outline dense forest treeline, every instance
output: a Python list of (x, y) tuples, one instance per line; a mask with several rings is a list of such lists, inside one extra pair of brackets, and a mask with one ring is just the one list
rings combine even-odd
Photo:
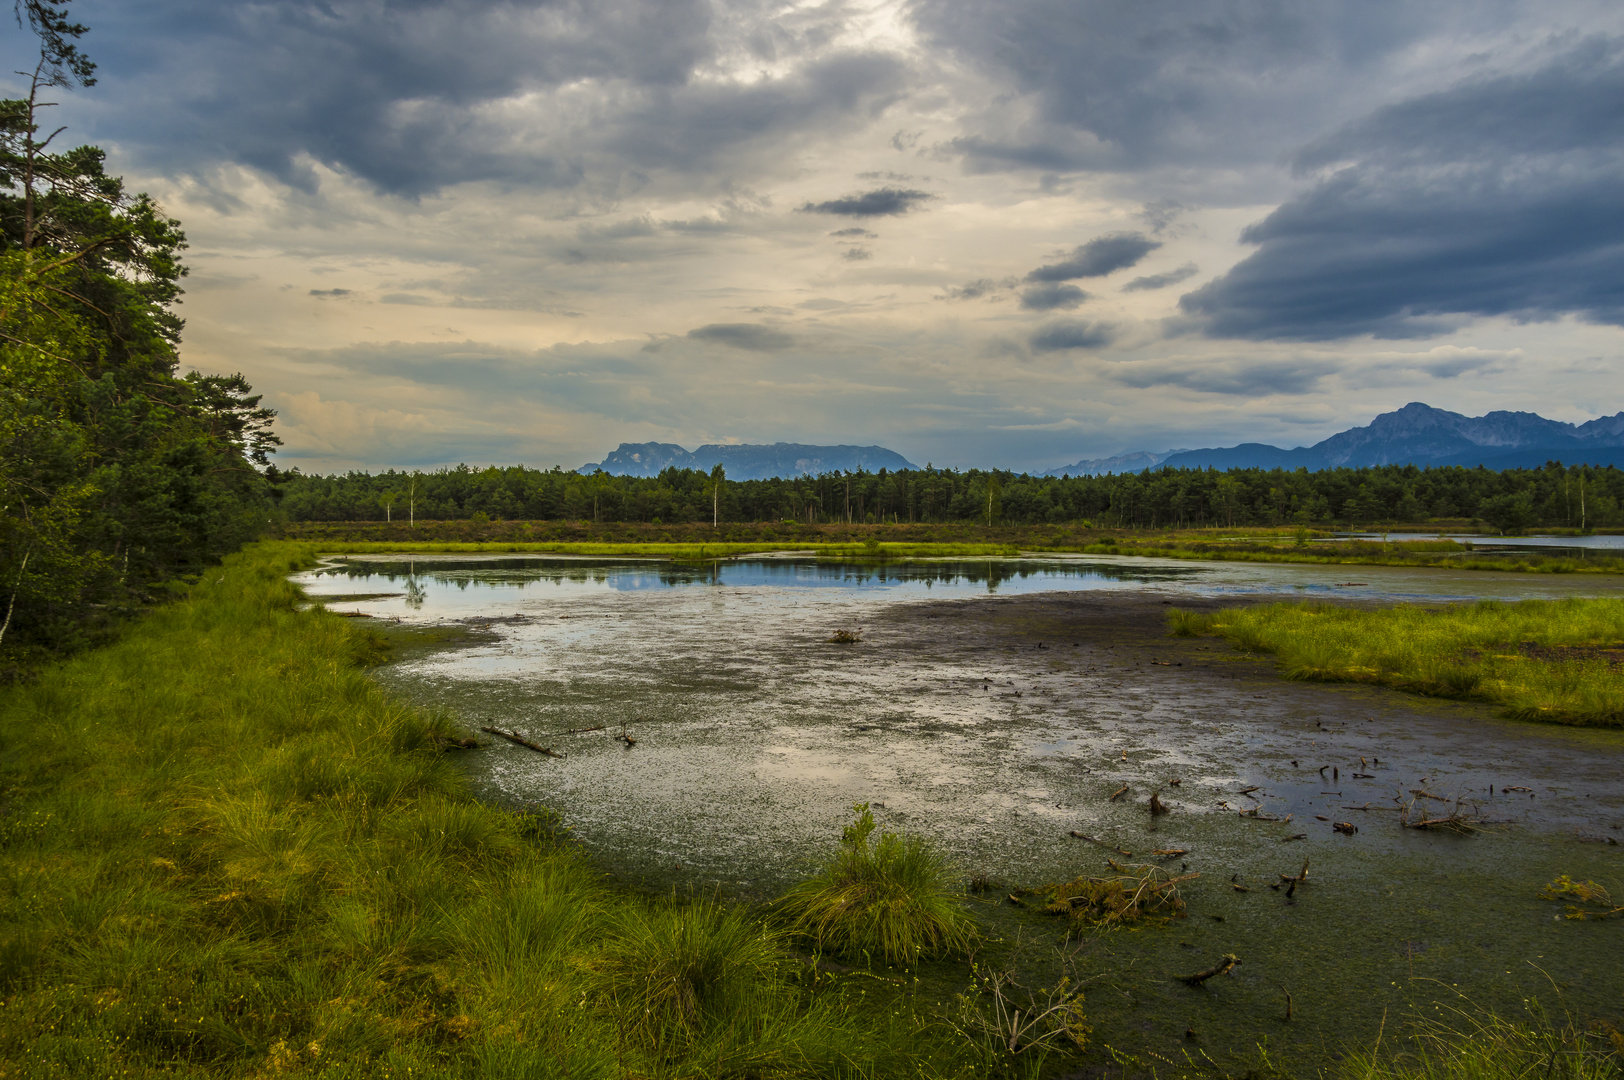
[(67, 19), (63, 4), (29, 0), (17, 13), (38, 36), (42, 49), (24, 99), (0, 101), (0, 679), (19, 657), (81, 645), (125, 612), (161, 594), (165, 583), (211, 562), (264, 529), (274, 500), (264, 470), (277, 440), (270, 430), (272, 417), (240, 376), (180, 375), (177, 351), (183, 324), (177, 314), (185, 234), (148, 196), (128, 194), (121, 179), (105, 172), (103, 151), (91, 145), (59, 150), (41, 128), (48, 91), (94, 85), (94, 68), (75, 43), (86, 28)]
[(1393, 466), (1327, 470), (1165, 470), (1118, 476), (1038, 477), (1001, 471), (927, 469), (734, 482), (697, 470), (667, 469), (655, 478), (511, 467), (478, 469), (462, 466), (425, 473), (392, 471), (324, 476), (284, 473), (282, 510), (293, 522), (480, 519), (671, 523), (730, 521), (979, 523), (984, 524), (1086, 523), (1111, 528), (1183, 528), (1209, 526), (1422, 523), (1432, 519), (1476, 519), (1509, 533), (1537, 527), (1579, 529), (1624, 525), (1624, 469), (1551, 464), (1543, 468), (1497, 472), (1481, 468)]

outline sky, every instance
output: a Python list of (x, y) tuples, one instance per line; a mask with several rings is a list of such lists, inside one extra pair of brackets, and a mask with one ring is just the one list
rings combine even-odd
[[(1624, 4), (1586, 0), (1210, 0), (945, 0), (779, 3), (742, 0), (72, 0), (100, 82), (56, 96), (63, 138), (105, 146), (111, 167), (181, 220), (189, 237), (184, 364), (245, 375), (280, 414), (281, 466), (321, 472), (466, 463), (577, 467), (628, 441), (879, 443), (921, 464), (1042, 471), (1093, 456), (1258, 442), (1304, 446), (1414, 400), (1474, 415), (1507, 408), (1578, 423), (1624, 407)], [(6, 70), (29, 66), (29, 38), (11, 26), (0, 44)]]

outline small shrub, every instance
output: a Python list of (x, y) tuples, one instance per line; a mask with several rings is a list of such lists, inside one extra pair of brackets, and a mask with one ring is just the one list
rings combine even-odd
[(875, 839), (876, 824), (867, 803), (854, 805), (855, 821), (844, 829), (840, 850), (819, 873), (791, 889), (779, 902), (779, 912), (794, 932), (810, 938), (819, 948), (830, 948), (851, 957), (862, 955), (899, 967), (910, 967), (921, 958), (965, 950), (976, 938), (973, 922), (961, 906), (956, 882), (947, 861), (923, 839), (883, 832)]

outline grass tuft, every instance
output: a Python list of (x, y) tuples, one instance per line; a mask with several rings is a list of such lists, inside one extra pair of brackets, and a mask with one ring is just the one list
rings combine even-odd
[(976, 938), (975, 925), (961, 905), (961, 889), (946, 859), (920, 838), (882, 832), (875, 836), (876, 824), (867, 803), (854, 805), (855, 821), (844, 829), (840, 849), (821, 871), (796, 886), (777, 902), (780, 914), (794, 933), (810, 938), (817, 947), (831, 949), (852, 958), (863, 957), (907, 970), (923, 958), (967, 950)]

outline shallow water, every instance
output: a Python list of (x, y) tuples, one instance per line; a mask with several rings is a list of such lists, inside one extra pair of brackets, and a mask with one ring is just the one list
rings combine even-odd
[[(1188, 848), (1190, 918), (1161, 929), (1110, 936), (1095, 947), (1095, 962), (1108, 976), (1090, 999), (1099, 1039), (1181, 1058), (1196, 1045), (1229, 1064), (1243, 1063), (1265, 1033), (1303, 1063), (1323, 1063), (1342, 1041), (1370, 1038), (1384, 1014), (1463, 992), (1480, 1002), (1513, 1009), (1551, 973), (1581, 1009), (1624, 1002), (1624, 923), (1573, 923), (1535, 893), (1559, 872), (1604, 880), (1624, 894), (1624, 830), (1624, 734), (1509, 723), (1478, 707), (1435, 703), (1374, 689), (1287, 683), (1213, 639), (1166, 639), (1160, 629), (1165, 600), (1197, 606), (1289, 595), (1365, 602), (1618, 593), (1615, 578), (1090, 558), (922, 563), (872, 568), (761, 558), (685, 570), (655, 563), (505, 557), (347, 560), (297, 578), (336, 610), (476, 628), (475, 641), (380, 668), (379, 680), (413, 701), (452, 709), (468, 723), (515, 727), (569, 755), (558, 761), (500, 741), (467, 756), (474, 782), (492, 800), (553, 806), (607, 868), (655, 887), (700, 887), (765, 898), (797, 878), (834, 842), (853, 802), (872, 801), (882, 826), (930, 835), (965, 871), (1030, 885), (1104, 871), (1107, 851), (1069, 836), (1073, 829), (1143, 855), (1155, 848)], [(1393, 800), (1418, 789), (1453, 800), (1492, 824), (1467, 837), (1399, 829)], [(1060, 933), (1053, 920), (1006, 903), (981, 912), (1035, 966)], [(1235, 976), (1193, 992), (1170, 977), (1205, 967), (1226, 951), (1246, 960)], [(1265, 886), (1310, 859), (1310, 881), (1290, 902)], [(1175, 813), (1154, 823), (1145, 806), (1154, 789)], [(861, 630), (856, 646), (827, 642), (838, 628)], [(1356, 823), (1355, 836), (1332, 833), (1332, 820)], [(1288, 989), (1297, 1020), (1280, 1022)], [(1279, 822), (1240, 817), (1252, 806)]]
[(1578, 552), (1597, 551), (1610, 554), (1624, 549), (1624, 535), (1606, 534), (1555, 536), (1548, 535), (1500, 536), (1477, 534), (1437, 533), (1362, 532), (1350, 534), (1350, 538), (1365, 540), (1379, 539), (1392, 542), (1421, 541), (1445, 539), (1468, 543), (1479, 550), (1491, 550), (1525, 548), (1563, 548)]

